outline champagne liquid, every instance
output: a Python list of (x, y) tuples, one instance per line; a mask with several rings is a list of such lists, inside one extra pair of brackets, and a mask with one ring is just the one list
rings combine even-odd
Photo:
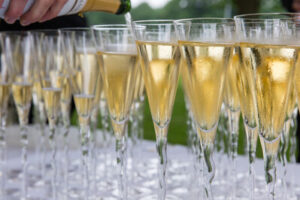
[(98, 80), (98, 84), (96, 85), (96, 89), (94, 101), (94, 109), (98, 109), (98, 107), (99, 105), (102, 92), (102, 83), (101, 74), (99, 70)]
[(75, 73), (75, 81), (77, 85), (76, 90), (80, 90), (75, 93), (79, 93), (89, 95), (95, 95), (97, 85), (100, 84), (99, 76), (100, 70), (97, 59), (97, 57), (96, 53), (92, 52), (90, 53), (77, 53), (78, 60), (79, 64), (79, 68)]
[(10, 92), (10, 84), (6, 83), (0, 83), (0, 107), (1, 113), (3, 110), (7, 110), (8, 103)]
[(27, 124), (28, 120), (28, 117), (31, 104), (32, 96), (32, 84), (27, 82), (14, 82), (12, 85), (12, 92), (15, 104), (16, 105), (19, 118), (19, 122), (22, 124)]
[(144, 81), (145, 86), (149, 102), (151, 113), (155, 124), (161, 127), (165, 127), (169, 122), (170, 120), (176, 92), (180, 66), (180, 54), (179, 49), (177, 45), (167, 43), (145, 42), (137, 41), (138, 48), (141, 58), (141, 64)]
[(42, 88), (40, 81), (35, 81), (33, 85), (33, 92), (36, 94), (38, 101), (43, 101), (43, 97)]
[(57, 88), (61, 89), (61, 99), (62, 103), (66, 103), (69, 104), (71, 100), (71, 94), (72, 96), (70, 82), (69, 78), (65, 75), (61, 75), (55, 71), (51, 71), (50, 73), (51, 85)]
[(90, 116), (91, 115), (94, 104), (94, 96), (92, 95), (76, 94), (78, 95), (74, 95), (74, 99), (77, 112), (79, 117), (79, 121), (81, 125), (86, 124), (84, 125), (88, 125)]
[(290, 118), (291, 118), (294, 110), (296, 106), (296, 97), (297, 93), (295, 88), (293, 84), (291, 86), (291, 90), (290, 95), (288, 99), (287, 113), (287, 117)]
[(56, 121), (59, 115), (60, 111), (60, 103), (61, 93), (61, 89), (57, 88), (43, 88), (43, 93), (45, 104), (45, 106), (49, 122), (50, 121)]
[(39, 81), (35, 81), (33, 84), (33, 91), (37, 96), (39, 102), (43, 102), (43, 89), (41, 88), (46, 87), (50, 87), (51, 85), (50, 80), (44, 79), (41, 81), (43, 82)]
[(287, 106), (288, 98), (290, 97), (292, 78), (296, 56), (296, 49), (283, 46), (265, 45), (257, 45), (245, 43), (241, 43), (241, 51), (243, 62), (245, 66), (255, 78), (255, 87), (260, 134), (268, 141), (272, 141), (278, 138), (281, 133), (287, 113)]
[(256, 128), (257, 126), (257, 111), (255, 95), (255, 81), (254, 77), (255, 77), (251, 68), (249, 65), (250, 64), (250, 60), (248, 59), (244, 59), (242, 54), (241, 51), (240, 47), (236, 47), (236, 52), (241, 60), (240, 66), (238, 72), (237, 86), (243, 118), (246, 125), (251, 128)]
[(235, 53), (235, 49), (234, 52), (230, 61), (230, 64), (228, 65), (227, 74), (225, 85), (225, 90), (224, 101), (227, 106), (230, 110), (234, 112), (239, 111), (240, 103), (238, 91), (238, 85), (237, 87), (239, 76), (238, 77), (239, 63), (239, 59), (238, 54)]
[(298, 54), (298, 58), (296, 64), (295, 72), (294, 81), (294, 86), (296, 90), (296, 95), (298, 103), (298, 108), (300, 111), (300, 51)]
[(136, 84), (134, 90), (134, 100), (136, 101), (143, 95), (144, 87), (144, 82), (143, 80), (141, 68), (139, 64), (138, 63), (137, 69)]
[(102, 68), (103, 85), (111, 118), (116, 122), (122, 122), (127, 120), (130, 108), (133, 100), (133, 96), (134, 88), (136, 83), (137, 63), (137, 55), (133, 54), (124, 54), (110, 53), (98, 52), (99, 63), (101, 64)]
[(18, 109), (19, 108), (24, 109), (29, 107), (31, 102), (32, 96), (32, 84), (28, 83), (16, 82), (14, 84), (13, 82), (12, 88), (13, 96), (15, 103)]
[[(218, 122), (220, 110), (223, 99), (223, 89), (225, 82), (225, 78), (227, 67), (229, 64), (230, 58), (232, 51), (232, 46), (226, 45), (209, 44), (194, 42), (178, 41), (181, 48), (183, 57), (183, 66), (182, 71), (184, 88), (190, 104), (190, 108), (199, 128), (198, 134), (199, 133), (204, 142), (213, 142), (215, 134), (215, 129)], [(207, 134), (211, 132), (214, 134)]]

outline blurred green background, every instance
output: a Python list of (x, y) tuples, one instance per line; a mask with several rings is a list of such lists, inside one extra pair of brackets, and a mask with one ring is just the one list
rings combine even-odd
[[(133, 20), (150, 19), (175, 19), (197, 17), (231, 17), (237, 14), (259, 12), (271, 12), (284, 11), (279, 0), (147, 0), (132, 0), (133, 8), (131, 12)], [(168, 138), (169, 143), (174, 144), (181, 144), (186, 145), (187, 141), (187, 128), (186, 124), (187, 116), (185, 107), (183, 90), (182, 89), (180, 81), (179, 83), (176, 98), (173, 111), (172, 120), (170, 124)], [(91, 12), (85, 14), (89, 25), (100, 24), (109, 24), (124, 23), (125, 21), (123, 16), (116, 16), (111, 14)], [(145, 139), (155, 140), (155, 135), (152, 121), (147, 100), (144, 107), (145, 108), (144, 121), (144, 135)], [(242, 119), (240, 122), (239, 149), (239, 154), (243, 154), (245, 151), (245, 136)], [(257, 153), (257, 157), (262, 157), (262, 154), (260, 144), (258, 144)], [(153, 6), (159, 2), (155, 1), (162, 1), (163, 6)]]
[[(131, 0), (132, 4), (134, 5), (131, 12), (132, 18), (135, 20), (150, 19), (175, 19), (197, 17), (231, 17), (237, 14), (251, 13), (256, 12), (271, 12), (284, 11), (281, 5), (280, 0)], [(115, 16), (111, 14), (93, 12), (93, 13), (85, 13), (89, 25), (100, 24), (107, 24), (120, 23), (124, 22), (124, 18), (121, 16)], [(158, 2), (166, 3), (165, 5), (157, 7)], [(141, 3), (137, 5), (140, 1)]]

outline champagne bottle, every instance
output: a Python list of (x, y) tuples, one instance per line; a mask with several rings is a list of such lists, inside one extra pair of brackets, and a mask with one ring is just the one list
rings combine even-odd
[[(67, 15), (84, 12), (91, 11), (99, 11), (111, 13), (116, 14), (124, 14), (128, 12), (131, 8), (131, 4), (130, 0), (68, 0), (62, 9), (59, 14), (59, 16)], [(10, 1), (11, 0), (4, 0), (4, 1), (1, 8), (0, 9), (0, 18), (4, 18), (5, 11), (6, 11), (9, 5)], [(35, 0), (28, 0), (25, 7), (23, 11), (23, 13), (27, 12), (31, 7)]]

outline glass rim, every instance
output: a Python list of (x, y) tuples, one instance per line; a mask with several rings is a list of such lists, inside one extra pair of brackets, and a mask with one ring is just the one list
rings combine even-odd
[(130, 28), (129, 25), (125, 24), (101, 24), (99, 25), (95, 25), (91, 26), (91, 30), (96, 31), (112, 30), (131, 30), (131, 26)]
[(58, 36), (60, 35), (58, 29), (38, 29), (36, 30), (29, 30), (30, 34), (34, 35), (33, 36), (41, 35), (45, 34), (43, 35), (49, 36), (50, 33), (52, 36)]
[(89, 31), (92, 29), (89, 27), (66, 27), (64, 28), (58, 29), (58, 31), (63, 32), (69, 32), (84, 31)]
[[(236, 15), (232, 18), (235, 20), (255, 21), (273, 20), (276, 19), (292, 19), (293, 16), (299, 16), (300, 18), (300, 13), (284, 12), (272, 12), (270, 13), (252, 13), (246, 14)], [(272, 16), (287, 16), (286, 18), (282, 17), (283, 18), (272, 18)], [(260, 17), (264, 17), (262, 16), (266, 16), (266, 18), (257, 18)]]
[(174, 25), (174, 20), (172, 19), (151, 19), (147, 20), (139, 20), (133, 21), (133, 24), (137, 25), (150, 26), (166, 25)]
[(207, 17), (200, 17), (196, 18), (189, 18), (174, 20), (174, 22), (176, 25), (185, 23), (190, 22), (192, 22), (192, 24), (226, 24), (230, 23), (234, 24), (234, 20), (233, 18), (229, 18)]
[(7, 34), (11, 35), (9, 34), (16, 35), (32, 35), (32, 32), (29, 30), (24, 31), (20, 31), (16, 30), (17, 31), (11, 30), (7, 30), (9, 31), (1, 31), (0, 34), (3, 35)]

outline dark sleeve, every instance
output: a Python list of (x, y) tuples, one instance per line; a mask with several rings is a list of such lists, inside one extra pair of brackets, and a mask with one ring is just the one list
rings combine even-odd
[(9, 31), (24, 30), (28, 30), (47, 29), (56, 29), (70, 27), (85, 27), (87, 26), (86, 19), (77, 15), (71, 15), (67, 16), (64, 16), (58, 17), (49, 21), (48, 21), (41, 23), (35, 23), (24, 27), (20, 25), (19, 21), (18, 21), (13, 24), (8, 24), (3, 20), (0, 21), (0, 31)]
[(281, 3), (284, 8), (289, 12), (295, 12), (295, 11), (292, 7), (293, 1), (295, 0), (281, 0)]

